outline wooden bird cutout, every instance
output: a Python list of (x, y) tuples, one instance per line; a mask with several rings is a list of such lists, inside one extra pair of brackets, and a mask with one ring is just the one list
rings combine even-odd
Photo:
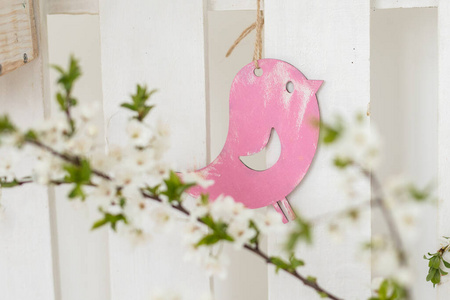
[[(271, 205), (283, 216), (283, 222), (287, 222), (286, 214), (293, 220), (295, 215), (286, 198), (303, 179), (312, 161), (316, 151), (319, 134), (318, 122), (320, 117), (316, 94), (323, 81), (315, 80), (309, 80), (295, 67), (283, 61), (272, 59), (262, 59), (257, 62), (264, 73), (260, 76), (255, 75), (255, 68), (252, 62), (241, 69), (235, 77), (231, 87), (230, 96), (230, 105), (229, 128), (226, 142), (220, 154), (214, 161), (204, 168), (193, 172), (207, 180), (214, 180), (214, 184), (205, 189), (197, 186), (188, 190), (189, 194), (198, 197), (201, 193), (209, 194), (212, 201), (222, 194), (231, 196), (238, 202), (242, 203), (249, 208), (258, 208)], [(276, 130), (281, 143), (281, 154), (276, 163), (268, 169), (261, 171), (251, 169), (242, 162), (239, 157), (253, 155), (262, 150), (268, 143), (272, 129)], [(281, 208), (280, 204), (284, 205), (285, 214)], [(288, 85), (292, 87), (292, 91), (288, 91)]]

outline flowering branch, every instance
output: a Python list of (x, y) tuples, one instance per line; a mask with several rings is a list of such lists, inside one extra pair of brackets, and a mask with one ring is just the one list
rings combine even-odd
[[(243, 248), (262, 258), (267, 264), (271, 264), (284, 271), (301, 281), (305, 285), (315, 290), (320, 296), (335, 300), (339, 300), (343, 299), (334, 295), (326, 290), (318, 284), (316, 279), (312, 277), (305, 277), (298, 273), (295, 267), (292, 267), (293, 260), (291, 258), (291, 263), (287, 263), (277, 257), (269, 257), (267, 254), (260, 250), (257, 241), (252, 245), (248, 243), (243, 244)], [(80, 166), (83, 159), (79, 157), (60, 153), (48, 146), (41, 143), (41, 142), (34, 140), (25, 140), (29, 143), (50, 153), (55, 156), (59, 157), (67, 162), (76, 166)], [(187, 216), (191, 216), (190, 212), (183, 206), (181, 201), (177, 200), (170, 204), (170, 207)], [(143, 197), (160, 203), (164, 203), (164, 200), (157, 196), (146, 192), (144, 188), (140, 190)], [(112, 179), (107, 175), (100, 171), (91, 168), (92, 173), (111, 182)], [(20, 181), (15, 181), (16, 186), (34, 182), (31, 180), (22, 180)], [(58, 185), (68, 183), (63, 180), (55, 180), (50, 183), (53, 184)], [(208, 225), (203, 218), (198, 218), (197, 221), (205, 225)], [(118, 191), (123, 187), (116, 187)], [(303, 265), (303, 263), (296, 263), (299, 265)]]
[[(186, 222), (184, 238), (189, 250), (186, 255), (199, 260), (210, 275), (224, 276), (226, 261), (219, 248), (225, 243), (231, 243), (236, 249), (244, 249), (263, 259), (266, 263), (275, 266), (277, 272), (281, 269), (317, 292), (322, 297), (337, 300), (341, 298), (324, 289), (314, 277), (301, 275), (297, 270), (306, 263), (294, 255), (298, 243), (312, 243), (312, 225), (327, 218), (320, 217), (310, 223), (299, 215), (287, 235), (284, 252), (287, 258), (270, 256), (259, 248), (261, 235), (286, 229), (282, 225), (280, 215), (273, 211), (261, 216), (229, 197), (219, 196), (216, 200), (203, 195), (197, 199), (187, 197), (187, 190), (196, 185), (204, 187), (214, 183), (198, 177), (193, 173), (178, 174), (172, 171), (163, 156), (168, 147), (168, 131), (161, 122), (152, 127), (144, 122), (154, 106), (148, 104), (150, 97), (157, 91), (138, 85), (129, 102), (122, 104), (132, 115), (126, 129), (129, 142), (125, 147), (110, 147), (107, 153), (95, 148), (96, 127), (90, 122), (96, 113), (92, 107), (76, 109), (77, 101), (72, 95), (73, 85), (81, 74), (77, 61), (72, 57), (68, 69), (54, 67), (60, 74), (58, 81), (62, 89), (56, 96), (62, 117), (51, 120), (36, 129), (20, 132), (7, 116), (0, 116), (0, 148), (12, 151), (0, 160), (0, 188), (11, 188), (35, 182), (47, 185), (57, 185), (68, 184), (72, 186), (67, 198), (74, 200), (91, 200), (97, 204), (102, 217), (93, 224), (93, 229), (109, 225), (114, 231), (125, 233), (131, 238), (142, 241), (155, 232), (170, 228), (174, 212), (180, 213)], [(409, 267), (403, 232), (397, 214), (403, 211), (404, 203), (425, 203), (430, 196), (429, 189), (420, 190), (409, 184), (403, 184), (395, 189), (385, 189), (378, 177), (371, 172), (380, 149), (360, 130), (361, 116), (354, 127), (348, 128), (340, 121), (336, 124), (321, 124), (322, 144), (334, 145), (337, 151), (333, 164), (340, 170), (357, 170), (360, 177), (371, 182), (375, 194), (370, 201), (358, 204), (336, 214), (337, 217), (348, 217), (353, 220), (358, 219), (360, 211), (368, 207), (379, 207), (389, 231), (389, 236), (382, 239), (382, 244), (369, 243), (373, 256), (386, 253), (392, 248), (399, 266), (397, 273)], [(376, 286), (372, 300), (405, 300), (411, 297), (408, 284), (401, 280), (400, 274), (388, 274)], [(448, 242), (437, 252), (428, 256), (430, 269), (427, 280), (435, 284), (440, 283), (441, 276), (448, 275), (444, 269), (449, 267), (447, 255), (450, 249)], [(13, 168), (14, 155), (26, 148), (35, 151), (37, 161), (32, 172), (33, 176), (18, 179)]]
[[(198, 199), (186, 199), (186, 191), (195, 185), (210, 184), (191, 174), (184, 174), (183, 179), (164, 165), (156, 163), (165, 149), (163, 138), (166, 132), (159, 127), (154, 136), (149, 135), (145, 119), (154, 106), (147, 104), (150, 97), (156, 90), (148, 91), (146, 87), (138, 85), (131, 103), (122, 103), (122, 107), (131, 111), (134, 115), (128, 126), (127, 131), (133, 145), (129, 154), (122, 151), (108, 153), (89, 159), (92, 154), (90, 144), (82, 144), (93, 137), (91, 127), (87, 138), (76, 125), (89, 120), (89, 115), (84, 114), (78, 118), (71, 109), (77, 105), (77, 101), (72, 96), (72, 89), (75, 81), (81, 74), (77, 61), (72, 57), (67, 71), (57, 66), (53, 67), (61, 74), (58, 82), (63, 89), (55, 95), (61, 111), (64, 115), (65, 122), (58, 122), (47, 127), (29, 130), (23, 133), (6, 117), (0, 118), (0, 137), (4, 144), (15, 146), (21, 149), (27, 146), (39, 150), (40, 162), (44, 164), (44, 168), (36, 167), (33, 176), (18, 179), (11, 173), (1, 177), (0, 188), (9, 188), (37, 182), (52, 185), (68, 184), (74, 186), (68, 195), (69, 199), (80, 199), (84, 202), (88, 197), (97, 199), (107, 198), (99, 204), (99, 211), (104, 216), (93, 224), (93, 229), (108, 225), (115, 231), (130, 228), (130, 233), (137, 237), (148, 235), (153, 228), (148, 226), (145, 218), (154, 217), (152, 222), (162, 225), (172, 218), (167, 208), (177, 211), (187, 218), (189, 226), (194, 229), (192, 239), (189, 243), (196, 253), (206, 255), (200, 249), (208, 249), (225, 242), (233, 243), (236, 247), (244, 249), (260, 257), (268, 264), (274, 265), (277, 271), (283, 270), (317, 292), (320, 296), (336, 300), (341, 299), (319, 285), (314, 277), (301, 275), (296, 269), (305, 263), (294, 256), (292, 250), (300, 240), (310, 241), (309, 223), (298, 218), (296, 231), (291, 233), (289, 259), (268, 255), (259, 248), (260, 235), (281, 226), (281, 217), (276, 213), (254, 217), (254, 212), (246, 208), (229, 197), (223, 197), (210, 203), (208, 195), (203, 195)], [(218, 256), (207, 254), (210, 262), (209, 268), (218, 262)], [(101, 160), (105, 157), (113, 157), (118, 169), (112, 169), (114, 164)], [(158, 203), (161, 206), (148, 209), (147, 201)], [(132, 162), (133, 168), (128, 170), (123, 162)], [(198, 229), (196, 223), (203, 224), (203, 229)], [(92, 193), (87, 192), (87, 188), (94, 189)], [(206, 229), (205, 233), (197, 233)], [(143, 172), (146, 178), (141, 177)]]

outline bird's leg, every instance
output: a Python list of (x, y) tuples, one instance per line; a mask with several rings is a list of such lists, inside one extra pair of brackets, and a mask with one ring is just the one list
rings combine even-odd
[(281, 208), (279, 204), (282, 201), (279, 201), (275, 203), (274, 202), (273, 206), (278, 213), (281, 214), (283, 223), (285, 223), (285, 224), (290, 221), (287, 219), (285, 214)]
[(292, 221), (296, 219), (296, 215), (289, 202), (287, 198), (284, 198), (281, 202), (284, 207), (284, 211), (290, 221)]

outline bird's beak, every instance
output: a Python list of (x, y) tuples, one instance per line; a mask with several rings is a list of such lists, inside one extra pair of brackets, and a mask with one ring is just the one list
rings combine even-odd
[(324, 81), (322, 80), (308, 80), (308, 82), (310, 86), (314, 93), (316, 93), (319, 89)]

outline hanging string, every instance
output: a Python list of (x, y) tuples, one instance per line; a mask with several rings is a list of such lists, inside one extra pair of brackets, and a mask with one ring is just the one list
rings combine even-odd
[(257, 0), (257, 9), (256, 11), (257, 15), (256, 22), (255, 22), (245, 29), (232, 45), (226, 54), (226, 57), (230, 56), (233, 51), (238, 44), (251, 32), (256, 28), (256, 38), (254, 48), (253, 63), (254, 61), (255, 68), (259, 69), (258, 60), (262, 58), (262, 31), (264, 23), (264, 17), (263, 12), (261, 9), (261, 0)]

